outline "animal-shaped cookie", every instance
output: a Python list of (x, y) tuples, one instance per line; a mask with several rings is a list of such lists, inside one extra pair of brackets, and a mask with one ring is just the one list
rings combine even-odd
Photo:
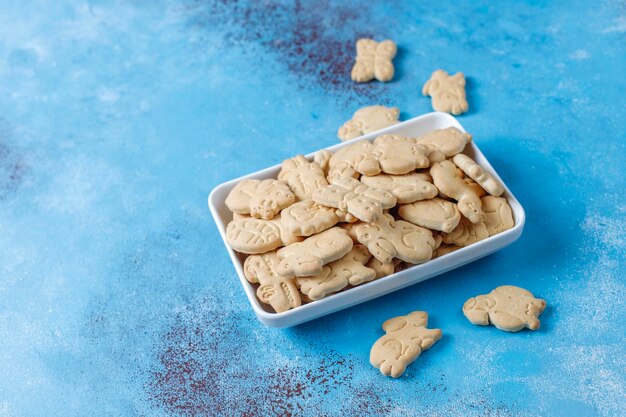
[(339, 220), (335, 209), (320, 205), (309, 199), (294, 204), (284, 209), (281, 213), (282, 223), (289, 233), (296, 236), (309, 236), (326, 230), (335, 225)]
[(442, 231), (448, 233), (455, 229), (461, 220), (461, 215), (455, 203), (436, 197), (428, 200), (418, 201), (411, 204), (400, 206), (398, 210), (398, 215), (403, 219), (420, 226), (435, 230)]
[(396, 205), (396, 198), (390, 192), (369, 187), (354, 178), (343, 178), (326, 187), (322, 187), (314, 191), (313, 196), (314, 201), (325, 206), (334, 207), (348, 212), (358, 219), (367, 222), (374, 222), (382, 213), (384, 209), (388, 209)]
[(233, 212), (241, 214), (250, 214), (253, 218), (271, 219), (283, 209), (294, 203), (297, 199), (287, 184), (281, 181), (272, 179), (264, 180), (244, 180), (237, 184), (230, 192), (225, 201), (226, 206)]
[(343, 142), (384, 128), (398, 123), (398, 120), (400, 112), (398, 108), (394, 107), (389, 108), (384, 106), (377, 105), (364, 107), (356, 111), (351, 119), (339, 128), (337, 135)]
[(253, 284), (258, 283), (257, 296), (263, 303), (271, 305), (278, 314), (301, 305), (301, 298), (294, 279), (280, 276), (276, 271), (279, 259), (275, 252), (271, 252), (260, 255), (252, 255), (246, 258), (243, 268), (246, 279)]
[(502, 184), (492, 175), (488, 172), (482, 169), (474, 160), (463, 154), (458, 154), (453, 157), (453, 162), (469, 177), (477, 183), (490, 194), (494, 196), (500, 196), (504, 191)]
[(424, 96), (431, 96), (433, 109), (437, 111), (450, 113), (457, 115), (467, 112), (469, 106), (466, 99), (466, 94), (465, 87), (466, 81), (463, 73), (459, 72), (452, 76), (448, 75), (446, 71), (440, 69), (435, 71), (423, 87), (422, 92)]
[(490, 236), (500, 233), (513, 227), (514, 223), (512, 211), (505, 198), (490, 196), (486, 196), (481, 199), (485, 225)]
[(453, 244), (462, 247), (472, 244), (489, 237), (489, 235), (485, 222), (473, 223), (463, 216), (455, 229), (449, 233), (445, 234), (443, 237), (443, 242), (447, 244)]
[(367, 82), (376, 78), (378, 81), (385, 82), (392, 80), (394, 75), (394, 67), (392, 61), (396, 54), (397, 50), (396, 44), (390, 40), (386, 40), (380, 43), (373, 40), (364, 38), (357, 41), (356, 45), (357, 53), (355, 65), (352, 67), (351, 76), (352, 80), (356, 82)]
[(421, 311), (416, 311), (404, 316), (395, 317), (384, 322), (382, 327), (386, 334), (377, 340), (370, 351), (370, 363), (384, 375), (396, 378), (402, 375), (406, 368), (410, 364), (424, 351), (428, 349), (441, 338), (443, 332), (439, 329), (427, 329), (428, 319), (428, 313)]
[(397, 175), (405, 174), (415, 170), (415, 169), (428, 167), (430, 163), (427, 150), (424, 146), (417, 144), (416, 139), (412, 138), (394, 135), (382, 135), (373, 140), (374, 150), (376, 155), (382, 172)]
[(435, 197), (438, 193), (438, 189), (430, 182), (424, 179), (431, 176), (425, 174), (417, 173), (413, 172), (408, 174), (398, 175), (381, 174), (374, 176), (362, 176), (360, 180), (370, 187), (381, 189), (391, 192), (396, 198), (398, 204), (406, 204), (421, 200), (429, 199)]
[(470, 134), (461, 131), (455, 127), (447, 127), (449, 128), (435, 130), (427, 133), (417, 138), (416, 142), (421, 145), (426, 146), (433, 146), (443, 153), (445, 157), (449, 158), (462, 152), (467, 144), (472, 141), (472, 137)]
[(476, 189), (466, 182), (463, 177), (461, 172), (457, 172), (457, 167), (450, 161), (446, 160), (444, 161), (435, 163), (431, 166), (430, 173), (433, 179), (435, 185), (443, 195), (457, 200), (459, 211), (473, 223), (483, 222), (483, 214), (481, 209), (482, 204)]
[(370, 176), (379, 174), (381, 172), (377, 157), (374, 153), (374, 147), (372, 143), (368, 141), (360, 141), (344, 147), (340, 149), (331, 156), (329, 163), (328, 181), (332, 183), (337, 180), (348, 177), (356, 178), (361, 174)]
[(391, 263), (394, 257), (413, 264), (423, 263), (431, 259), (435, 241), (430, 230), (421, 227), (402, 220), (396, 221), (390, 214), (386, 213), (370, 224), (360, 224), (354, 228), (358, 241), (367, 247), (371, 254), (384, 263)]
[(459, 249), (461, 249), (461, 247), (456, 245), (442, 245), (434, 251), (433, 259), (446, 255), (455, 251)]
[(310, 199), (314, 190), (320, 187), (328, 184), (323, 169), (315, 162), (310, 162), (302, 155), (297, 155), (296, 157), (285, 160), (282, 164), (281, 170), (278, 175), (278, 180), (286, 182), (299, 201)]
[(546, 306), (546, 302), (541, 299), (535, 298), (532, 293), (522, 288), (509, 285), (497, 287), (488, 294), (470, 298), (463, 306), (463, 312), (470, 322), (477, 325), (487, 325), (491, 323), (495, 325), (499, 329), (510, 332), (517, 332), (525, 327), (534, 330), (539, 329), (540, 323), (537, 317), (543, 312)]
[(275, 217), (271, 220), (258, 219), (250, 217), (239, 217), (228, 224), (226, 230), (226, 238), (227, 242), (231, 248), (239, 252), (249, 254), (258, 254), (268, 252), (282, 246), (303, 240), (302, 238), (289, 232), (286, 228), (280, 215)]
[(390, 275), (394, 273), (394, 263), (393, 261), (389, 263), (384, 263), (372, 256), (365, 266), (369, 268), (374, 270), (376, 275), (374, 279), (378, 279)]
[(324, 266), (320, 274), (310, 277), (298, 277), (297, 282), (302, 292), (312, 300), (318, 300), (323, 298), (327, 295), (338, 291), (349, 285), (356, 286), (372, 280), (376, 277), (376, 271), (363, 265), (371, 258), (371, 255), (363, 245), (355, 245), (348, 254), (336, 261), (330, 263)]
[(326, 175), (327, 175), (329, 167), (329, 162), (332, 155), (333, 154), (329, 151), (325, 149), (324, 149), (315, 153), (313, 158), (316, 163), (321, 167), (325, 174)]
[(307, 238), (303, 241), (289, 245), (278, 250), (277, 254), (281, 261), (276, 268), (276, 272), (283, 277), (304, 276), (312, 276), (320, 273), (324, 265), (341, 258), (351, 251), (353, 244), (353, 240), (347, 235), (346, 231), (338, 227), (334, 227), (325, 231)]

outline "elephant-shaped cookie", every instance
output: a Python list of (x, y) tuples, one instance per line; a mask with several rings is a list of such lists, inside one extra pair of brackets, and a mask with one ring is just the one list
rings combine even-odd
[(535, 331), (541, 324), (537, 317), (544, 311), (546, 304), (544, 300), (536, 298), (531, 292), (519, 287), (506, 285), (497, 287), (488, 294), (470, 298), (463, 306), (463, 312), (470, 322), (477, 325), (487, 325), (491, 323), (501, 330), (512, 332), (517, 332), (525, 327)]
[(413, 264), (423, 263), (431, 259), (436, 242), (430, 230), (402, 220), (395, 221), (392, 215), (385, 213), (376, 222), (369, 224), (365, 223), (355, 226), (355, 233), (359, 242), (367, 247), (371, 254), (380, 261), (387, 264), (392, 262), (394, 257)]
[(260, 255), (252, 255), (247, 258), (244, 263), (244, 275), (249, 282), (260, 284), (257, 290), (257, 297), (264, 303), (271, 305), (277, 313), (283, 312), (301, 305), (301, 301), (300, 294), (296, 286), (293, 278), (282, 277), (277, 273), (276, 268), (280, 261), (275, 252), (271, 252)]
[(402, 375), (406, 368), (410, 364), (424, 351), (428, 349), (441, 338), (443, 332), (439, 329), (427, 329), (428, 319), (428, 313), (421, 311), (416, 311), (404, 316), (395, 317), (384, 322), (383, 330), (387, 333), (377, 340), (370, 351), (370, 362), (374, 367), (378, 368), (382, 374), (396, 378)]

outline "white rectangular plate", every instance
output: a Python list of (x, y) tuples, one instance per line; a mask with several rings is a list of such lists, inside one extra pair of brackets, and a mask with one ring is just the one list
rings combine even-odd
[[(282, 313), (276, 313), (257, 299), (255, 287), (246, 280), (243, 273), (243, 263), (245, 256), (237, 253), (227, 245), (225, 232), (227, 224), (232, 220), (232, 214), (224, 204), (226, 197), (238, 182), (245, 179), (260, 179), (277, 178), (281, 165), (271, 167), (221, 184), (213, 189), (209, 196), (208, 204), (243, 288), (258, 319), (266, 325), (274, 327), (289, 327), (324, 316), (420, 282), (488, 255), (512, 243), (521, 236), (525, 221), (524, 209), (503, 182), (505, 190), (504, 194), (512, 210), (515, 223), (513, 228), (428, 262), (330, 296)], [(396, 134), (405, 136), (416, 137), (433, 130), (445, 128), (452, 126), (464, 131), (459, 122), (447, 113), (429, 113), (364, 136), (326, 148), (333, 152), (351, 143), (362, 140), (371, 140), (382, 134)], [(464, 153), (471, 157), (482, 167), (501, 181), (497, 174), (473, 141), (465, 148)], [(312, 158), (313, 154), (308, 154), (307, 158)]]

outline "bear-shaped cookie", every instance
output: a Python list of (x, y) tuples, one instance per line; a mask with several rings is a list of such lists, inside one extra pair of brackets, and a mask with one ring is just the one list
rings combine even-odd
[(445, 71), (440, 69), (435, 71), (423, 87), (422, 92), (424, 96), (431, 96), (433, 109), (437, 111), (450, 113), (457, 115), (467, 112), (468, 106), (465, 89), (466, 81), (463, 73), (459, 72), (452, 76)]

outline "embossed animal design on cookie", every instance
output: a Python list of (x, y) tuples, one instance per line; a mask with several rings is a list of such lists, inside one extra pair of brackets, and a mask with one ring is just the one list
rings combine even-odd
[(510, 229), (514, 226), (514, 222), (511, 208), (508, 204), (505, 198), (490, 196), (486, 196), (481, 199), (485, 225), (490, 236), (500, 233), (506, 230)]
[(280, 275), (285, 277), (302, 276), (312, 276), (320, 273), (323, 266), (331, 262), (339, 259), (349, 253), (353, 246), (353, 241), (348, 235), (346, 231), (339, 227), (334, 227), (325, 231), (307, 238), (303, 241), (289, 245), (278, 250), (277, 254), (281, 261), (276, 268), (276, 272)]
[(313, 196), (313, 200), (319, 204), (335, 208), (346, 211), (362, 221), (369, 222), (374, 222), (383, 212), (383, 210), (395, 206), (396, 202), (395, 196), (390, 192), (369, 187), (354, 178), (343, 178), (328, 186), (320, 188), (314, 191)]
[(370, 39), (363, 38), (358, 40), (356, 44), (357, 53), (355, 65), (353, 67), (351, 73), (352, 80), (356, 82), (367, 82), (376, 79), (382, 82), (386, 82), (392, 80), (394, 75), (394, 67), (392, 61), (396, 54), (397, 50), (396, 44), (390, 40), (386, 40), (380, 43)]
[(465, 89), (466, 81), (463, 73), (459, 72), (452, 76), (448, 75), (446, 71), (440, 69), (435, 71), (423, 87), (422, 92), (424, 96), (431, 96), (433, 109), (437, 111), (446, 112), (458, 115), (467, 111), (469, 107), (466, 98), (466, 93)]
[(355, 245), (347, 255), (340, 259), (324, 266), (320, 274), (310, 277), (298, 277), (297, 282), (302, 292), (312, 300), (318, 300), (323, 298), (327, 295), (338, 291), (349, 285), (356, 286), (372, 280), (376, 278), (376, 271), (363, 265), (371, 258), (371, 255), (363, 245)]
[(430, 260), (436, 243), (431, 231), (427, 229), (402, 220), (397, 221), (389, 214), (384, 214), (375, 222), (370, 224), (364, 223), (354, 227), (355, 233), (359, 242), (367, 247), (371, 254), (384, 264), (392, 263), (394, 257), (413, 264), (418, 264)]
[(421, 200), (430, 199), (434, 197), (438, 194), (437, 188), (425, 178), (430, 178), (429, 174), (417, 173), (408, 173), (410, 174), (398, 175), (381, 174), (374, 176), (363, 176), (359, 180), (370, 187), (381, 189), (391, 192), (396, 198), (398, 204), (406, 204)]
[(500, 196), (504, 191), (502, 184), (492, 175), (488, 172), (482, 169), (477, 163), (467, 156), (463, 154), (458, 154), (453, 157), (454, 164), (458, 167), (469, 177), (477, 183), (490, 194), (494, 196)]
[(501, 330), (512, 332), (517, 332), (525, 327), (535, 331), (541, 324), (537, 317), (544, 311), (546, 304), (544, 300), (536, 298), (531, 292), (516, 286), (506, 285), (497, 287), (488, 294), (471, 298), (463, 305), (463, 312), (470, 322), (477, 325), (487, 325), (491, 323)]
[(225, 201), (226, 206), (233, 212), (240, 214), (248, 214), (255, 218), (271, 219), (283, 209), (294, 203), (297, 199), (287, 184), (281, 181), (272, 179), (264, 180), (244, 180), (237, 184), (229, 194)]
[(286, 182), (299, 201), (310, 199), (314, 190), (328, 184), (324, 172), (317, 162), (310, 162), (302, 155), (297, 155), (296, 157), (285, 160), (282, 164), (282, 168), (278, 175), (278, 180)]
[(413, 362), (423, 352), (440, 340), (443, 332), (439, 329), (427, 329), (428, 319), (428, 313), (421, 311), (416, 311), (404, 316), (395, 317), (384, 322), (382, 327), (386, 334), (377, 340), (370, 351), (370, 363), (384, 375), (396, 378), (403, 374), (407, 366)]
[(403, 219), (420, 226), (448, 233), (453, 231), (458, 225), (461, 219), (461, 215), (455, 203), (437, 197), (426, 200), (414, 202), (414, 203), (401, 206), (398, 210), (398, 215)]
[(304, 200), (288, 207), (281, 212), (282, 223), (289, 233), (298, 236), (308, 236), (325, 230), (333, 226), (339, 221), (338, 210), (317, 204), (314, 200)]
[(289, 232), (285, 226), (281, 214), (270, 220), (258, 219), (238, 216), (226, 226), (226, 239), (230, 247), (239, 252), (249, 254), (258, 254), (268, 252), (282, 246), (290, 244), (302, 240), (302, 238)]
[(374, 151), (382, 172), (389, 174), (400, 175), (410, 173), (416, 169), (429, 167), (430, 161), (428, 157), (429, 151), (426, 147), (418, 144), (415, 138), (406, 137), (395, 135), (381, 135), (374, 140)]
[(378, 105), (364, 107), (358, 110), (354, 113), (353, 117), (341, 126), (338, 131), (338, 136), (343, 142), (384, 128), (392, 125), (398, 123), (400, 111), (397, 107), (388, 108), (388, 107)]
[(359, 174), (366, 175), (378, 175), (381, 171), (380, 166), (378, 162), (377, 157), (374, 153), (374, 145), (368, 141), (360, 141), (351, 144), (340, 149), (330, 157), (329, 164), (328, 181), (332, 183), (343, 178), (351, 177), (356, 179)]
[(446, 158), (452, 157), (462, 152), (467, 144), (472, 141), (472, 137), (470, 134), (461, 131), (455, 127), (447, 127), (449, 128), (434, 130), (415, 139), (417, 143), (424, 146), (433, 146), (443, 153)]
[(301, 305), (301, 298), (293, 278), (282, 277), (277, 273), (276, 268), (280, 261), (275, 251), (260, 255), (252, 255), (247, 258), (244, 263), (244, 275), (249, 282), (254, 284), (256, 283), (260, 284), (257, 290), (257, 296), (263, 303), (271, 305), (277, 313), (283, 312)]
[(455, 199), (458, 203), (458, 208), (461, 213), (473, 223), (477, 223), (483, 221), (482, 205), (479, 194), (480, 186), (475, 188), (464, 179), (460, 170), (457, 173), (457, 167), (450, 161), (446, 160), (444, 161), (435, 163), (431, 166), (430, 171), (434, 183), (441, 193), (448, 197)]

